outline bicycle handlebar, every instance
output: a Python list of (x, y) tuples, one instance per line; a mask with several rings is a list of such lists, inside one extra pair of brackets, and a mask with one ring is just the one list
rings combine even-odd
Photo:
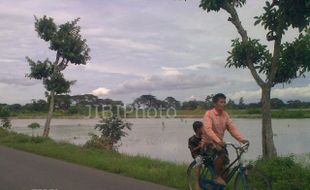
[[(242, 145), (236, 144), (230, 142), (226, 142), (225, 145), (226, 146), (232, 146), (236, 151), (237, 157), (236, 161), (238, 159), (240, 159), (241, 155), (247, 151), (249, 147), (250, 143), (248, 142)], [(201, 165), (203, 162), (203, 156), (198, 156), (195, 158), (196, 164), (194, 165)]]
[(236, 151), (237, 155), (240, 155), (248, 150), (250, 143), (248, 142), (240, 146), (239, 144), (235, 144), (230, 142), (226, 142), (225, 145), (225, 146), (229, 146), (233, 147)]

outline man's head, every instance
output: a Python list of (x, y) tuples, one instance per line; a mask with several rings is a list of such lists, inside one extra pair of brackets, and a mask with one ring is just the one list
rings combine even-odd
[(212, 101), (214, 105), (214, 107), (218, 110), (224, 110), (226, 103), (226, 96), (224, 94), (220, 93), (219, 93), (215, 95), (214, 95), (212, 99)]
[(203, 124), (201, 121), (195, 121), (193, 124), (193, 130), (194, 130), (196, 135), (199, 136), (203, 135), (202, 134), (202, 130)]

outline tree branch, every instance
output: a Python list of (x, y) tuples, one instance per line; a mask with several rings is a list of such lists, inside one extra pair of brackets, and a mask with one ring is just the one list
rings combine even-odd
[(273, 57), (271, 66), (270, 71), (267, 78), (267, 85), (271, 87), (273, 86), (273, 83), (275, 79), (277, 71), (278, 71), (279, 65), (279, 60), (281, 47), (282, 35), (281, 28), (282, 30), (281, 25), (280, 23), (276, 32), (276, 38), (274, 44)]
[[(242, 39), (242, 42), (248, 42), (248, 38), (249, 39), (246, 31), (243, 27), (240, 20), (237, 12), (235, 8), (235, 7), (228, 3), (225, 3), (222, 8), (227, 12), (229, 13), (231, 17), (229, 17), (228, 21), (230, 21), (236, 28)], [(253, 64), (249, 58), (247, 58), (246, 63), (247, 61), (247, 66), (251, 72), (252, 75), (258, 85), (262, 87), (266, 85), (266, 84), (259, 75), (256, 70)]]
[(59, 67), (60, 71), (62, 71), (66, 68), (68, 64), (68, 60), (67, 60), (64, 58), (63, 58), (58, 67)]
[(59, 59), (60, 57), (58, 52), (57, 51), (56, 58), (56, 59), (54, 63), (52, 64), (54, 65), (58, 65)]

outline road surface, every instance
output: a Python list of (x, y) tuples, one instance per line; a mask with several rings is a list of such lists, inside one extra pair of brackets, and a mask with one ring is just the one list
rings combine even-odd
[(0, 190), (176, 190), (174, 189), (143, 181), (110, 173), (95, 169), (77, 165), (63, 161), (34, 154), (6, 147), (0, 145)]

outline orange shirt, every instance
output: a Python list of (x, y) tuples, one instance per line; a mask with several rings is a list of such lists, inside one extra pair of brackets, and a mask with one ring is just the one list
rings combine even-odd
[(204, 125), (203, 129), (203, 136), (202, 141), (205, 143), (209, 143), (214, 142), (218, 143), (223, 140), (224, 134), (227, 129), (233, 137), (240, 142), (244, 139), (235, 126), (233, 122), (227, 112), (223, 111), (219, 113), (215, 108), (212, 109), (207, 111), (204, 116), (203, 121)]

